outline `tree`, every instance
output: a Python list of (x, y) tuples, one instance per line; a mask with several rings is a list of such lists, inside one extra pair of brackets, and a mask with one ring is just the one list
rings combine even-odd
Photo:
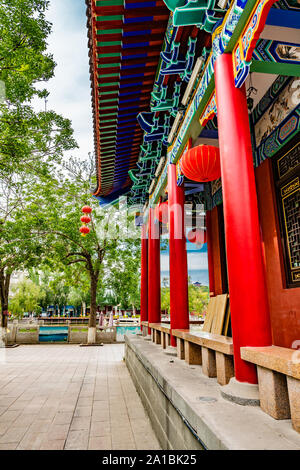
[(0, 328), (7, 328), (8, 300), (9, 289), (11, 276), (14, 271), (21, 270), (25, 270), (40, 263), (44, 252), (48, 250), (47, 246), (41, 238), (33, 239), (31, 231), (32, 227), (31, 222), (32, 215), (31, 210), (31, 205), (26, 199), (27, 192), (32, 182), (25, 181), (21, 182), (12, 178), (0, 179), (0, 187), (2, 190), (2, 197), (0, 197), (0, 279), (1, 321)]
[(190, 282), (189, 285), (188, 291), (189, 295), (189, 308), (190, 312), (197, 312), (198, 314), (203, 312), (206, 308), (208, 304), (209, 298), (209, 290), (207, 286), (196, 286)]
[(134, 311), (140, 304), (140, 245), (139, 241), (134, 242), (134, 239), (131, 243), (131, 247), (128, 251), (128, 247), (120, 242), (117, 249), (117, 253), (112, 258), (104, 271), (107, 285), (112, 290), (115, 301), (115, 305), (119, 305), (125, 309), (132, 307)]
[(60, 312), (63, 312), (64, 307), (68, 304), (77, 308), (81, 307), (83, 303), (89, 303), (89, 288), (87, 276), (82, 276), (82, 270), (81, 272), (73, 266), (67, 267), (66, 265), (65, 270), (62, 264), (58, 264), (56, 271), (54, 265), (51, 269), (45, 264), (41, 264), (38, 269), (28, 269), (28, 278), (37, 286), (41, 289), (42, 295), (39, 301), (39, 305), (41, 308), (46, 310), (49, 305), (54, 305), (59, 307)]
[(48, 0), (1, 0), (0, 5), (0, 152), (0, 295), (1, 307), (0, 326), (2, 339), (7, 323), (8, 297), (11, 274), (16, 270), (27, 269), (40, 263), (47, 245), (40, 237), (32, 238), (32, 205), (28, 197), (30, 191), (37, 191), (38, 184), (47, 185), (56, 164), (61, 161), (64, 151), (76, 147), (70, 121), (52, 111), (35, 113), (30, 103), (33, 97), (45, 98), (49, 92), (40, 88), (40, 84), (50, 79), (54, 73), (55, 63), (52, 56), (46, 52), (48, 36), (51, 30), (51, 24), (45, 20), (45, 13), (49, 4)]
[[(196, 286), (189, 281), (188, 289), (189, 307), (189, 312), (195, 312), (199, 314), (203, 313), (206, 309), (209, 301), (209, 288), (206, 286)], [(163, 280), (163, 285), (161, 289), (161, 308), (168, 311), (170, 314), (170, 289), (168, 285), (167, 279)]]
[[(120, 231), (112, 235), (110, 231), (111, 225), (119, 227), (118, 220), (121, 211), (115, 211), (110, 217), (98, 210), (98, 201), (91, 199), (90, 184), (96, 172), (91, 159), (84, 164), (72, 159), (63, 172), (58, 170), (64, 151), (76, 147), (70, 122), (52, 111), (35, 112), (30, 104), (33, 97), (46, 98), (48, 91), (40, 89), (40, 83), (45, 82), (53, 76), (55, 64), (51, 55), (46, 53), (47, 39), (52, 26), (45, 20), (45, 12), (49, 4), (48, 0), (0, 0), (0, 96), (5, 84), (6, 94), (0, 102), (0, 182), (4, 194), (0, 194), (0, 272), (1, 330), (7, 326), (8, 295), (11, 274), (18, 269), (27, 270), (42, 264), (53, 270), (63, 272), (68, 280), (74, 266), (78, 275), (89, 279), (90, 318), (89, 341), (95, 340), (97, 295), (99, 295), (99, 283), (103, 276), (105, 267), (124, 252), (132, 249), (133, 243), (126, 234), (122, 240), (121, 253), (118, 253)], [(94, 208), (91, 224), (91, 233), (84, 239), (79, 235), (80, 211), (83, 204), (89, 204)], [(63, 293), (68, 284), (58, 282), (54, 289)], [(135, 293), (130, 292), (131, 303)], [(103, 293), (103, 284), (101, 283), (101, 296)]]
[[(37, 210), (39, 198), (39, 192), (44, 195), (49, 186), (53, 169), (47, 160), (42, 172), (38, 171), (38, 175), (31, 174), (16, 166), (16, 171), (12, 172), (5, 172), (5, 176), (0, 172), (0, 303), (1, 301), (0, 328), (7, 328), (8, 296), (11, 276), (14, 271), (19, 270), (25, 270), (38, 265), (42, 262), (43, 254), (50, 250), (45, 239), (34, 235), (32, 231), (33, 225), (33, 214)], [(63, 143), (58, 142), (59, 152), (62, 152), (64, 147), (67, 149), (72, 143), (72, 138)], [(57, 135), (52, 145), (55, 150)], [(44, 155), (40, 154), (40, 162)], [(3, 333), (1, 329), (1, 338)]]
[(0, 176), (4, 177), (8, 174), (25, 172), (46, 174), (48, 168), (47, 164), (60, 159), (64, 151), (74, 148), (76, 144), (72, 137), (72, 130), (70, 121), (61, 117), (53, 111), (36, 113), (29, 104), (31, 99), (36, 96), (42, 99), (48, 95), (48, 91), (40, 89), (40, 84), (49, 80), (54, 74), (55, 63), (51, 54), (46, 53), (47, 39), (51, 29), (51, 24), (45, 19), (45, 12), (49, 4), (49, 0), (0, 0), (0, 83), (3, 95), (0, 101)]
[(167, 311), (169, 315), (170, 313), (170, 288), (164, 284), (161, 288), (161, 309)]
[[(99, 283), (104, 279), (105, 269), (120, 269), (121, 261), (125, 259), (133, 261), (131, 253), (138, 243), (136, 239), (131, 239), (128, 234), (122, 231), (127, 225), (128, 220), (132, 223), (133, 217), (124, 217), (120, 219), (121, 211), (116, 209), (110, 211), (101, 211), (97, 200), (91, 198), (90, 187), (95, 174), (94, 160), (91, 155), (87, 161), (72, 160), (65, 168), (66, 174), (59, 174), (56, 182), (50, 182), (44, 190), (44, 196), (38, 190), (39, 198), (33, 202), (33, 224), (35, 228), (35, 235), (37, 239), (44, 237), (49, 248), (48, 257), (48, 262), (56, 265), (62, 265), (66, 269), (72, 266), (79, 266), (78, 272), (87, 275), (89, 279), (90, 312), (88, 341), (94, 344), (96, 331), (97, 297), (99, 290)], [(90, 232), (84, 239), (79, 232), (81, 211), (82, 207), (88, 204), (94, 209), (91, 215)], [(30, 198), (34, 200), (34, 193)]]
[(0, 5), (0, 79), (5, 83), (7, 100), (11, 103), (18, 103), (28, 101), (35, 95), (44, 96), (44, 92), (37, 89), (35, 85), (42, 81), (47, 81), (52, 77), (55, 66), (52, 55), (46, 53), (47, 45), (47, 39), (51, 31), (51, 24), (45, 19), (45, 13), (49, 5), (49, 0), (1, 0)]
[(13, 175), (19, 175), (21, 180), (25, 174), (37, 175), (45, 178), (49, 177), (54, 168), (53, 163), (59, 163), (63, 155), (64, 151), (69, 150), (77, 146), (73, 138), (73, 132), (70, 121), (58, 115), (53, 111), (41, 112), (37, 113), (29, 106), (20, 105), (12, 106), (0, 105), (0, 178), (7, 179)]
[(41, 309), (39, 307), (44, 294), (42, 289), (35, 283), (29, 279), (25, 279), (17, 284), (12, 290), (13, 292), (9, 305), (12, 314), (22, 318), (25, 312), (31, 313), (36, 312)]

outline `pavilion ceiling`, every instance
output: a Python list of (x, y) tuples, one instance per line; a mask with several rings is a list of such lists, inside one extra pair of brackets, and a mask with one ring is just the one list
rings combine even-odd
[(97, 187), (93, 195), (112, 199), (127, 191), (132, 183), (127, 172), (134, 167), (137, 162), (143, 137), (143, 132), (137, 121), (137, 114), (148, 109), (169, 15), (169, 11), (162, 0), (147, 1), (125, 0), (87, 0), (88, 27), (90, 59), (90, 69), (92, 88), (94, 119), (95, 149), (97, 161)]
[(129, 204), (143, 204), (148, 197), (148, 192), (159, 162), (166, 154), (168, 134), (178, 111), (183, 108), (181, 101), (197, 57), (207, 54), (211, 45), (210, 35), (193, 25), (173, 27), (172, 15), (163, 0), (146, 1), (138, 0), (87, 0), (89, 47), (94, 119), (95, 148), (97, 172), (97, 186), (93, 194), (100, 199), (100, 203), (111, 203), (121, 195), (129, 193)]

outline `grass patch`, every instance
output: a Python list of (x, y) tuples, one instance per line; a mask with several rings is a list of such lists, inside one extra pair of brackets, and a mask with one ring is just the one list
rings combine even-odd
[(28, 333), (37, 332), (37, 329), (19, 329), (18, 332), (21, 333)]

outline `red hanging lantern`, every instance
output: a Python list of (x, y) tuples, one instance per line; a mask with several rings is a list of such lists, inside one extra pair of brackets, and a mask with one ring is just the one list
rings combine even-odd
[(205, 145), (199, 145), (187, 151), (182, 157), (180, 161), (181, 169), (182, 173), (188, 178), (193, 181), (202, 182), (206, 182), (213, 181), (221, 177), (220, 158), (219, 148), (213, 146)]
[(155, 218), (159, 221), (165, 224), (169, 223), (168, 222), (168, 201), (164, 201), (166, 202), (159, 203), (155, 208), (154, 213)]
[(189, 231), (187, 235), (187, 239), (192, 243), (194, 243), (198, 245), (203, 244), (207, 242), (206, 231), (201, 229), (194, 229), (190, 231)]
[(88, 206), (84, 206), (82, 209), (82, 212), (86, 214), (90, 214), (92, 212), (92, 208)]
[(80, 229), (80, 233), (83, 235), (81, 236), (85, 236), (90, 233), (90, 228), (84, 225), (84, 227), (83, 225)]
[(82, 223), (87, 224), (91, 222), (91, 218), (89, 216), (85, 215), (83, 216), (82, 216), (80, 220), (81, 220)]

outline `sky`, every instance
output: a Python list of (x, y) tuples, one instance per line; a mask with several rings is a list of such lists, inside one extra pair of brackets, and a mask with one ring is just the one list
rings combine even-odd
[[(187, 241), (187, 247), (188, 269), (188, 274), (192, 282), (200, 282), (204, 285), (209, 285), (208, 272), (207, 244), (205, 244), (200, 247)], [(161, 281), (163, 282), (164, 278), (169, 278), (169, 252), (168, 248), (161, 251)]]
[[(87, 44), (86, 9), (85, 0), (50, 0), (50, 7), (47, 13), (47, 19), (53, 24), (52, 33), (48, 39), (48, 49), (53, 55), (56, 63), (55, 76), (45, 85), (50, 93), (48, 99), (47, 108), (52, 110), (72, 120), (75, 138), (80, 149), (72, 150), (69, 154), (85, 160), (88, 153), (93, 151), (93, 130), (89, 68), (89, 61)], [(34, 106), (44, 110), (44, 102), (40, 100)]]

